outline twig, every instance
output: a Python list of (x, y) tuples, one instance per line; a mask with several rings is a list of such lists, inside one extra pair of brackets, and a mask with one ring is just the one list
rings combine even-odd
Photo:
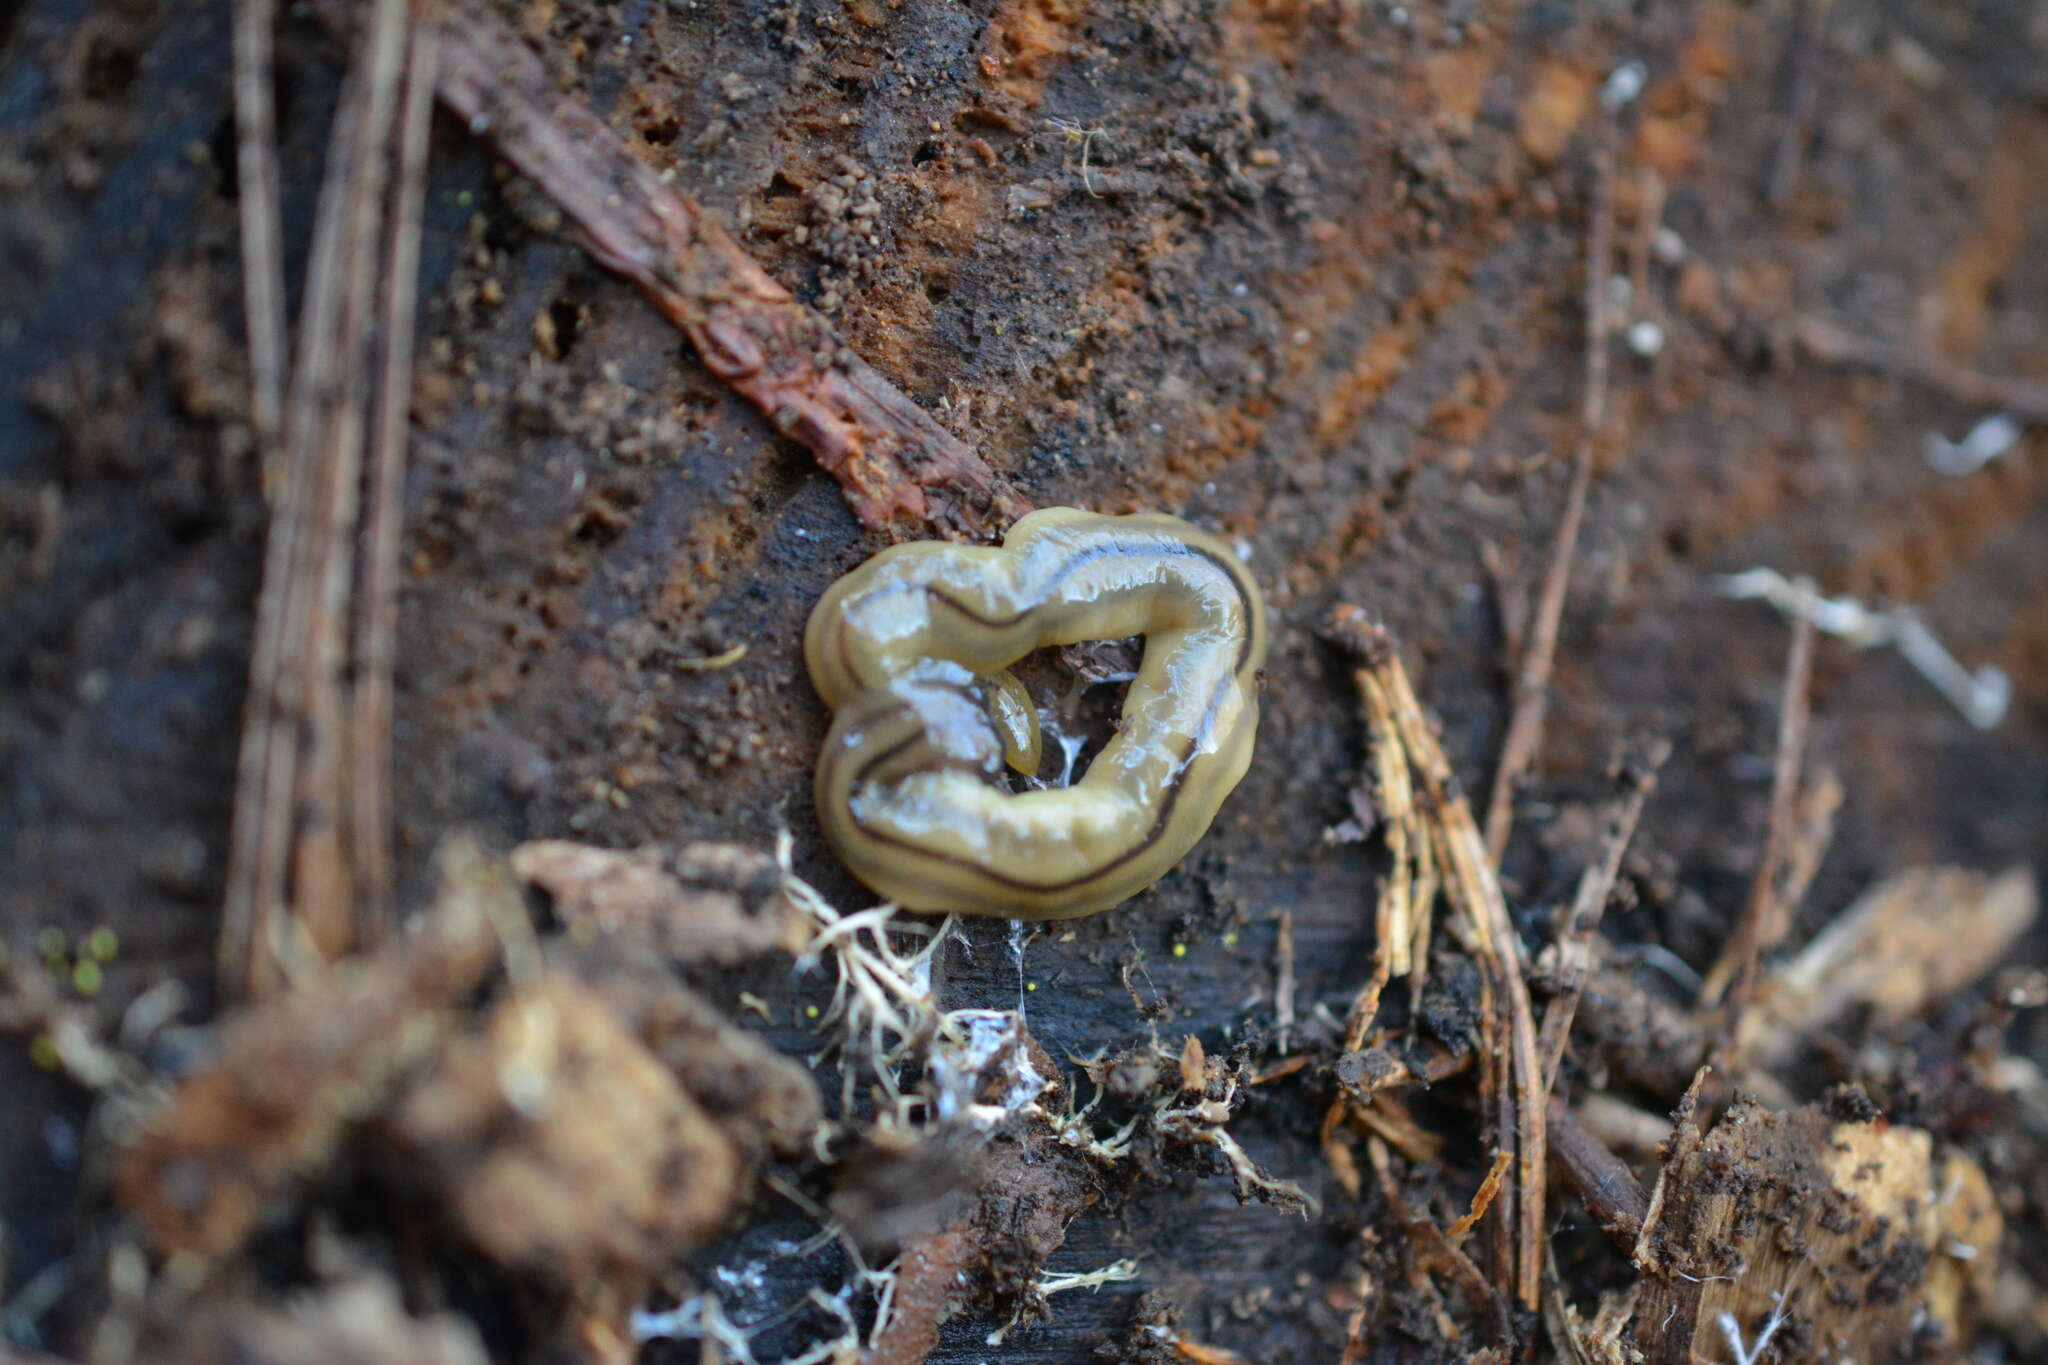
[(1633, 1248), (1640, 1237), (1650, 1205), (1632, 1171), (1580, 1122), (1563, 1099), (1551, 1098), (1548, 1109), (1548, 1128), (1551, 1141), (1551, 1155), (1589, 1211), (1624, 1253)]
[(685, 332), (707, 368), (753, 403), (779, 431), (804, 444), (838, 481), (857, 518), (872, 529), (906, 518), (961, 537), (988, 537), (1029, 507), (975, 452), (838, 341), (827, 321), (768, 275), (727, 233), (632, 154), (618, 135), (577, 99), (559, 93), (535, 52), (478, 0), (448, 0), (437, 87), (440, 98), (477, 135), (558, 203), (586, 249), (602, 264), (634, 284), (664, 316)]
[(1586, 287), (1586, 380), (1582, 401), (1579, 439), (1575, 449), (1571, 482), (1515, 687), (1513, 708), (1488, 803), (1485, 846), (1489, 861), (1498, 868), (1512, 825), (1512, 801), (1515, 785), (1534, 760), (1541, 747), (1558, 636), (1576, 548), (1594, 471), (1596, 446), (1605, 423), (1608, 385), (1607, 286), (1612, 267), (1614, 157), (1610, 125), (1603, 119), (1594, 154), (1594, 177)]
[(251, 376), (250, 418), (267, 491), (280, 431), (286, 358), (285, 309), (273, 87), (273, 52), (274, 0), (237, 0), (233, 34), (234, 86), (237, 135), (237, 172), (244, 296)]
[[(1437, 881), (1432, 841), (1418, 823), (1408, 758), (1386, 689), (1369, 667), (1353, 673), (1367, 720), (1377, 802), (1358, 789), (1350, 796), (1360, 827), (1382, 827), (1392, 866), (1376, 900), (1373, 970), (1354, 997), (1347, 1015), (1340, 1072), (1352, 1067), (1352, 1075), (1330, 1107), (1321, 1128), (1325, 1155), (1341, 1184), (1355, 1196), (1360, 1188), (1355, 1163), (1340, 1137), (1346, 1120), (1370, 1125), (1369, 1098), (1379, 1086), (1358, 1083), (1366, 1057), (1360, 1051), (1371, 1031), (1386, 984), (1395, 976), (1419, 978), (1426, 962)], [(1406, 1062), (1394, 1061), (1374, 1068), (1378, 1077), (1397, 1067), (1406, 1076)]]
[(1788, 914), (1798, 908), (1818, 871), (1832, 842), (1835, 821), (1846, 792), (1833, 768), (1823, 765), (1805, 776), (1799, 793), (1788, 848), (1784, 856), (1778, 893)]
[(1419, 1245), (1425, 1261), (1449, 1275), (1474, 1308), (1489, 1317), (1497, 1340), (1507, 1344), (1514, 1340), (1506, 1303), (1501, 1293), (1479, 1270), (1470, 1257), (1423, 1213), (1413, 1208), (1402, 1195), (1392, 1176), (1390, 1155), (1385, 1144), (1376, 1137), (1368, 1142), (1369, 1155), (1387, 1205)]
[(1502, 996), (1509, 1032), (1508, 1055), (1513, 1074), (1512, 1124), (1502, 1123), (1497, 1140), (1516, 1149), (1519, 1175), (1507, 1204), (1519, 1221), (1517, 1284), (1524, 1306), (1534, 1310), (1540, 1300), (1541, 1249), (1545, 1236), (1545, 1117), (1534, 1022), (1520, 948), (1492, 862), (1485, 855), (1478, 829), (1390, 642), (1385, 655), (1388, 680), (1404, 740), (1432, 808), (1432, 832), (1451, 898), (1474, 936), (1489, 981)]
[(1964, 403), (2002, 411), (2021, 421), (2033, 424), (2048, 424), (2048, 384), (2020, 379), (1986, 375), (1949, 361), (1936, 354), (1910, 349), (1848, 331), (1818, 317), (1804, 316), (1794, 320), (1792, 335), (1804, 351), (1822, 363), (1870, 370), (1925, 387)]
[(1483, 1066), (1505, 1065), (1512, 1073), (1512, 1101), (1505, 1086), (1494, 1086), (1496, 1143), (1515, 1152), (1518, 1177), (1502, 1203), (1512, 1210), (1518, 1236), (1514, 1262), (1518, 1297), (1533, 1311), (1540, 1303), (1546, 1177), (1544, 1097), (1535, 1026), (1521, 950), (1495, 871), (1470, 810), (1388, 634), (1355, 607), (1339, 605), (1332, 617), (1332, 634), (1364, 660), (1365, 672), (1383, 690), (1418, 785), (1450, 901), (1458, 912), (1482, 969), (1482, 1025), (1489, 1030), (1496, 1006), (1505, 1017), (1509, 1039), (1505, 1050), (1482, 1044)]
[(1591, 945), (1616, 881), (1623, 856), (1656, 780), (1656, 773), (1671, 750), (1668, 742), (1658, 741), (1643, 767), (1634, 773), (1629, 792), (1612, 824), (1602, 856), (1584, 871), (1568, 920), (1559, 937), (1559, 985), (1545, 1009), (1538, 1048), (1543, 1070), (1543, 1086), (1546, 1096), (1554, 1089), (1563, 1051), (1589, 974)]
[(1703, 1005), (1721, 1001), (1724, 1007), (1716, 1030), (1715, 1058), (1724, 1058), (1736, 1035), (1754, 987), (1761, 956), (1782, 937), (1786, 929), (1778, 889), (1779, 872), (1793, 833), (1794, 814), (1809, 717), (1809, 696), (1816, 628), (1809, 618), (1796, 619), (1780, 702), (1772, 794), (1764, 842), (1742, 915), (1722, 954), (1707, 975), (1700, 994)]
[[(1424, 1129), (1396, 1096), (1382, 1094), (1370, 1105), (1349, 1105), (1346, 1112), (1351, 1131), (1377, 1136), (1419, 1164), (1432, 1164), (1440, 1159), (1445, 1142), (1442, 1136)], [(1507, 1153), (1496, 1151), (1495, 1166), (1499, 1170), (1507, 1161)], [(1487, 1198), (1488, 1205), (1497, 1189), (1498, 1181)], [(1462, 1241), (1464, 1230), (1454, 1240)]]
[(241, 754), (221, 948), (222, 984), (234, 995), (267, 993), (313, 962), (345, 953), (358, 940), (349, 842), (343, 675), (367, 409), (367, 352), (391, 134), (397, 111), (407, 28), (405, 0), (377, 0), (363, 30), (335, 127), (314, 240), (297, 360), (284, 428), (284, 480), (269, 532)]
[(356, 599), (352, 733), (353, 859), (360, 923), (370, 939), (390, 929), (392, 868), (391, 748), (397, 587), (413, 365), (413, 343), (422, 214), (439, 26), (432, 11), (434, 0), (414, 0), (391, 219), (384, 266), (383, 365), (379, 380), (366, 484), (362, 537), (362, 582)]

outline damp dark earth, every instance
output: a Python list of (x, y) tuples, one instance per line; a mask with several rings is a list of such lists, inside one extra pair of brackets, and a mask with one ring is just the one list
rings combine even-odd
[[(2048, 1353), (2048, 944), (2037, 910), (2048, 832), (2048, 17), (2022, 0), (1639, 0), (295, 0), (25, 0), (0, 6), (0, 1361), (1227, 1362), (2033, 1360)], [(1032, 508), (1171, 513), (1217, 538), (1259, 587), (1267, 632), (1252, 760), (1204, 836), (1155, 883), (1102, 914), (1025, 923), (888, 909), (834, 857), (813, 779), (832, 718), (805, 669), (805, 624), (830, 585), (889, 544), (995, 541)], [(1143, 640), (1038, 649), (1015, 668), (1046, 744), (1033, 785), (1075, 781), (1115, 735)]]

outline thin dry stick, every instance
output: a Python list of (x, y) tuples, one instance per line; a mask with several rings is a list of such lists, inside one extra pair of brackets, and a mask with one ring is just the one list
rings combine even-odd
[[(1369, 667), (1353, 672), (1368, 723), (1370, 756), (1374, 771), (1378, 814), (1392, 865), (1377, 898), (1375, 944), (1372, 972), (1355, 995), (1347, 1017), (1343, 1047), (1355, 1059), (1370, 1033), (1384, 989), (1394, 976), (1418, 975), (1426, 956), (1435, 882), (1429, 837), (1417, 828), (1413, 787), (1406, 752), (1384, 687)], [(1341, 1182), (1355, 1195), (1359, 1186), (1356, 1171), (1339, 1133), (1346, 1119), (1367, 1118), (1366, 1096), (1347, 1085), (1332, 1102), (1322, 1126), (1325, 1152)], [(1362, 824), (1373, 823), (1362, 794), (1353, 793)]]
[[(1445, 1143), (1442, 1137), (1421, 1127), (1399, 1098), (1383, 1094), (1374, 1105), (1350, 1108), (1348, 1120), (1351, 1130), (1369, 1136), (1376, 1135), (1417, 1163), (1435, 1163), (1440, 1157)], [(1496, 1159), (1505, 1161), (1505, 1154), (1496, 1152)]]
[(1512, 828), (1512, 791), (1541, 748), (1556, 648), (1578, 538), (1594, 471), (1596, 444), (1605, 422), (1608, 384), (1606, 288), (1612, 270), (1614, 157), (1609, 127), (1603, 119), (1594, 155), (1594, 178), (1586, 286), (1586, 380), (1570, 487), (1515, 687), (1514, 703), (1487, 809), (1485, 845), (1489, 859), (1497, 868)]
[(292, 407), (314, 427), (308, 438), (316, 449), (315, 527), (301, 571), (302, 715), (305, 721), (293, 833), (292, 914), (324, 958), (336, 957), (360, 944), (349, 793), (354, 781), (347, 681), (350, 607), (357, 580), (358, 526), (362, 509), (363, 465), (375, 374), (371, 361), (384, 224), (410, 25), (408, 0), (376, 0), (369, 13), (361, 78), (363, 91), (350, 159), (354, 167), (345, 188), (332, 348), (301, 347), (332, 368), (308, 364), (294, 375)]
[(1559, 987), (1546, 1008), (1539, 1037), (1539, 1054), (1543, 1069), (1543, 1088), (1546, 1095), (1554, 1089), (1564, 1047), (1589, 974), (1591, 945), (1619, 874), (1622, 859), (1648, 798), (1655, 786), (1656, 772), (1671, 750), (1668, 743), (1658, 742), (1642, 768), (1638, 770), (1610, 830), (1602, 856), (1584, 871), (1564, 933), (1559, 938), (1561, 977)]
[[(1417, 881), (1413, 864), (1417, 846), (1427, 843), (1416, 838), (1412, 780), (1404, 748), (1383, 688), (1368, 670), (1362, 670), (1356, 679), (1367, 713), (1378, 794), (1392, 867), (1377, 907), (1376, 934), (1385, 954), (1385, 973), (1394, 977), (1407, 977), (1413, 969), (1414, 916), (1429, 913), (1431, 906), (1414, 900)], [(1362, 1030), (1371, 1020), (1355, 1019), (1347, 1036), (1348, 1048), (1362, 1044)]]
[(1865, 369), (1914, 383), (1967, 404), (2003, 411), (2020, 421), (2048, 425), (2048, 385), (2021, 379), (1985, 375), (1931, 353), (1924, 353), (1851, 332), (1819, 318), (1805, 316), (1793, 323), (1793, 337), (1809, 355), (1825, 364)]
[(1402, 1195), (1391, 1173), (1391, 1156), (1384, 1142), (1376, 1137), (1368, 1141), (1368, 1152), (1386, 1203), (1420, 1248), (1424, 1262), (1448, 1274), (1473, 1307), (1489, 1317), (1496, 1339), (1504, 1343), (1513, 1341), (1513, 1332), (1505, 1302), (1499, 1291), (1479, 1270), (1470, 1257), (1423, 1213), (1413, 1208)]
[(251, 376), (250, 418), (264, 478), (272, 477), (281, 421), (285, 364), (285, 304), (272, 78), (275, 0), (238, 0), (233, 31), (234, 90), (237, 133), (237, 170), (245, 312)]
[(1512, 1072), (1512, 1101), (1500, 1086), (1499, 1102), (1512, 1108), (1507, 1122), (1497, 1123), (1499, 1143), (1516, 1151), (1517, 1179), (1504, 1201), (1513, 1207), (1518, 1234), (1515, 1263), (1518, 1295), (1531, 1310), (1540, 1303), (1546, 1169), (1544, 1096), (1534, 1020), (1520, 948), (1498, 880), (1468, 805), (1387, 632), (1369, 622), (1357, 607), (1339, 606), (1333, 616), (1332, 634), (1357, 653), (1381, 686), (1424, 800), (1426, 817), (1450, 898), (1466, 925), (1482, 967), (1482, 1018), (1491, 1017), (1496, 1001), (1509, 1031), (1508, 1066)]
[(778, 430), (805, 445), (837, 480), (856, 515), (870, 528), (918, 519), (957, 537), (989, 537), (1030, 508), (976, 453), (838, 341), (827, 321), (768, 275), (730, 236), (632, 154), (618, 134), (581, 103), (559, 92), (534, 51), (480, 0), (447, 0), (438, 83), (439, 98), (514, 167), (555, 200), (587, 250), (602, 264), (631, 282), (688, 337), (707, 368), (753, 403)]
[(1640, 1238), (1649, 1203), (1633, 1172), (1596, 1136), (1588, 1131), (1562, 1099), (1551, 1098), (1547, 1114), (1552, 1155), (1592, 1216), (1624, 1252), (1632, 1250)]
[(1476, 824), (1392, 646), (1388, 648), (1387, 678), (1405, 742), (1432, 805), (1450, 892), (1477, 936), (1490, 976), (1497, 984), (1508, 1027), (1513, 1086), (1513, 1126), (1503, 1128), (1502, 1140), (1515, 1142), (1518, 1170), (1512, 1205), (1519, 1222), (1518, 1292), (1525, 1306), (1533, 1310), (1540, 1302), (1541, 1252), (1547, 1232), (1545, 1221), (1546, 1145), (1544, 1095), (1536, 1047), (1536, 1031), (1521, 950), (1492, 862), (1486, 855)]
[(1760, 958), (1782, 937), (1787, 927), (1779, 908), (1778, 878), (1792, 839), (1797, 796), (1810, 712), (1809, 697), (1816, 629), (1811, 619), (1799, 618), (1793, 622), (1791, 646), (1780, 701), (1773, 784), (1764, 844), (1741, 919), (1701, 988), (1701, 1003), (1706, 1006), (1723, 999), (1723, 1010), (1716, 1032), (1715, 1057), (1723, 1060), (1735, 1037), (1755, 984)]
[(391, 741), (398, 568), (413, 366), (413, 344), (422, 216), (439, 29), (431, 0), (421, 0), (413, 14), (390, 228), (384, 264), (383, 356), (364, 499), (361, 585), (355, 602), (353, 711), (351, 748), (353, 769), (352, 855), (360, 925), (368, 939), (390, 929), (392, 881)]
[(1296, 977), (1292, 911), (1284, 908), (1280, 913), (1276, 934), (1276, 955), (1277, 963), (1275, 1009), (1277, 1046), (1283, 1051), (1288, 1047), (1295, 1021)]
[[(1345, 1342), (1339, 1365), (1363, 1365), (1370, 1343), (1365, 1333), (1365, 1324), (1373, 1318), (1376, 1304), (1376, 1282), (1370, 1270), (1361, 1269), (1354, 1285), (1355, 1304), (1347, 1320)], [(1362, 1236), (1369, 1239), (1372, 1235), (1369, 1228)]]
[(1411, 965), (1412, 851), (1415, 840), (1412, 787), (1406, 758), (1384, 689), (1368, 668), (1354, 674), (1367, 715), (1380, 811), (1392, 867), (1378, 899), (1376, 911), (1376, 941), (1372, 974), (1356, 995), (1348, 1015), (1344, 1044), (1346, 1052), (1362, 1047), (1372, 1025), (1384, 987), (1394, 975), (1406, 975)]
[(364, 346), (373, 305), (378, 236), (406, 30), (404, 0), (377, 0), (351, 69), (321, 195), (294, 379), (286, 414), (284, 483), (272, 520), (258, 610), (221, 943), (222, 984), (233, 995), (265, 994), (314, 961), (345, 953), (356, 938), (346, 828), (343, 672), (367, 397)]
[[(1432, 810), (1428, 838), (1447, 870), (1447, 888), (1461, 940), (1478, 963), (1479, 983), (1475, 1012), (1480, 1032), (1477, 1058), (1479, 1109), (1498, 1150), (1513, 1156), (1520, 1148), (1520, 1128), (1516, 1120), (1514, 1069), (1508, 1048), (1501, 1038), (1513, 1028), (1504, 1014), (1501, 965), (1492, 945), (1491, 925), (1482, 927), (1461, 881), (1442, 818)], [(1501, 1215), (1487, 1223), (1491, 1264), (1497, 1277), (1507, 1282), (1518, 1282), (1522, 1275), (1520, 1244), (1525, 1231), (1516, 1216), (1521, 1203), (1519, 1178), (1501, 1204)]]

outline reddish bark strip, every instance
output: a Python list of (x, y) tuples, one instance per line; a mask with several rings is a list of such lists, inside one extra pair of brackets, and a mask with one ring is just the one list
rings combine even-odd
[(991, 538), (1030, 507), (981, 458), (840, 342), (826, 320), (773, 279), (721, 228), (629, 152), (621, 139), (582, 103), (559, 92), (535, 52), (478, 0), (449, 2), (436, 93), (473, 131), (558, 203), (583, 246), (605, 266), (635, 284), (663, 315), (684, 331), (708, 369), (751, 401), (779, 431), (805, 445), (839, 482), (856, 516), (871, 529), (904, 520), (927, 522), (941, 533), (960, 538)]

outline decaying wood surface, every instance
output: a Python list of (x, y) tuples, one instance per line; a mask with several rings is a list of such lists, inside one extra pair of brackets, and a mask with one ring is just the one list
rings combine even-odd
[[(32, 1097), (0, 1130), (5, 1332), (81, 1359), (960, 1361), (1559, 1360), (1625, 1365), (2040, 1350), (2041, 1115), (2036, 948), (2041, 626), (2025, 586), (2042, 578), (2037, 201), (2048, 128), (1984, 53), (1897, 7), (1663, 5), (1558, 14), (1512, 4), (1170, 8), (1117, 1), (706, 7), (386, 0), (291, 9), (210, 3), (6, 24), (5, 61), (49, 68), (0, 109), (9, 280), (94, 308), (66, 241), (103, 253), (111, 296), (144, 302), (67, 353), (49, 307), (0, 318), (53, 454), (0, 457), (0, 660), (26, 700), (1, 704), (0, 885), (1, 1083)], [(869, 903), (819, 845), (804, 797), (821, 726), (795, 644), (816, 593), (885, 537), (991, 538), (1031, 503), (1172, 508), (1228, 535), (1268, 590), (1276, 624), (1259, 761), (1194, 857), (1128, 908), (1052, 930), (920, 921)], [(1967, 734), (1917, 677), (1816, 634), (1713, 599), (1712, 581), (1753, 565), (1924, 620), (2016, 685), (2003, 732)], [(1097, 745), (1114, 719), (1114, 669), (1072, 654), (1032, 662), (1041, 702)], [(2000, 416), (1997, 462), (1963, 479), (1922, 451)], [(218, 929), (222, 998), (178, 985)], [(241, 772), (203, 768), (242, 703)], [(77, 1212), (61, 1225), (24, 1187), (58, 1190)], [(1482, 825), (1460, 779), (1493, 774)], [(46, 84), (56, 113), (16, 138)]]

